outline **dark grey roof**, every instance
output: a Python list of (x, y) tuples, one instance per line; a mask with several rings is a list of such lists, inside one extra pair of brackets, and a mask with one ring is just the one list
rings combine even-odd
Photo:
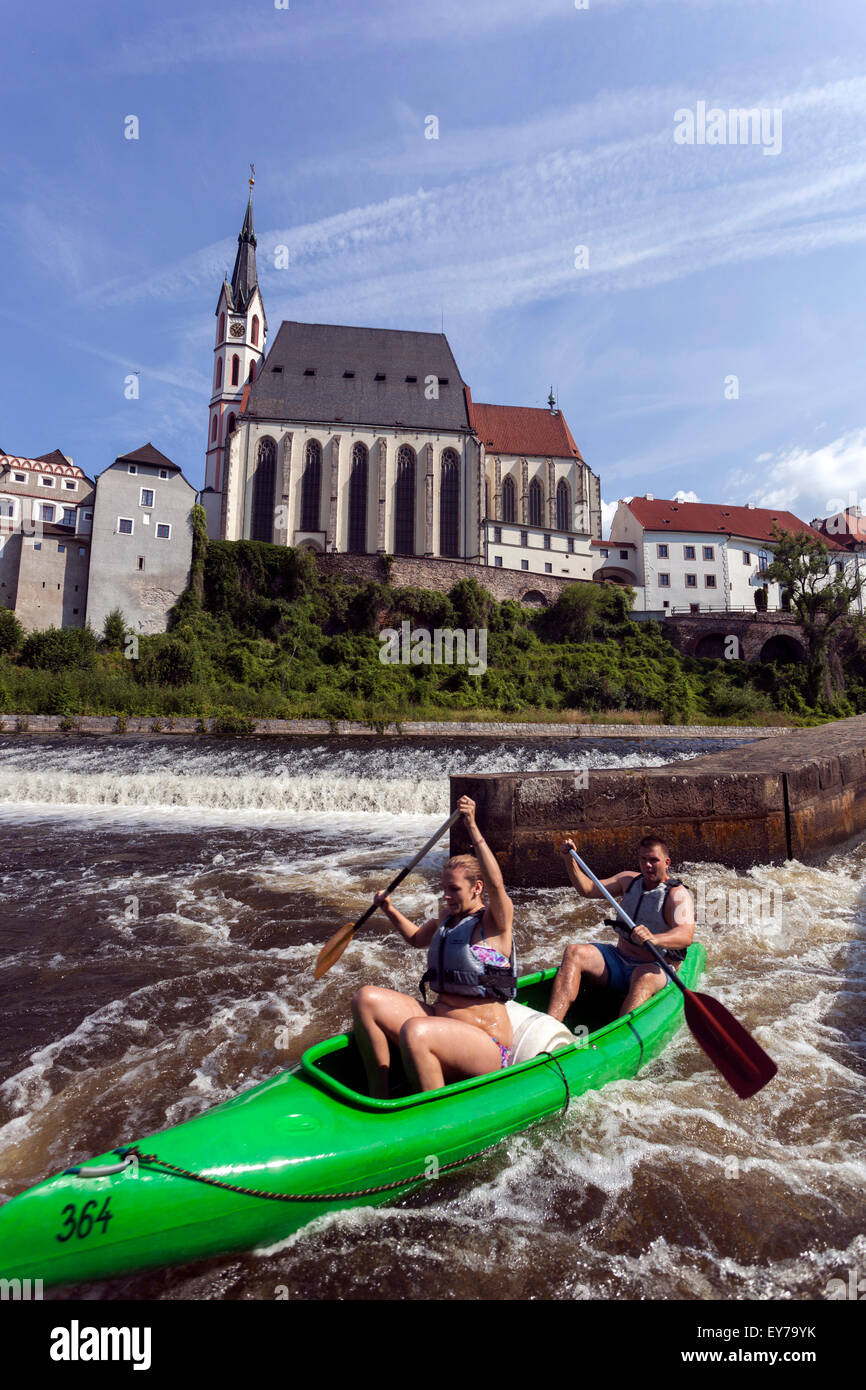
[(238, 237), (238, 249), (231, 281), (230, 308), (238, 312), (245, 312), (257, 284), (257, 274), (255, 252), (257, 241), (253, 226), (252, 191), (251, 187), (244, 222)]
[[(283, 322), (251, 389), (246, 414), (254, 418), (392, 427), (396, 424), (428, 430), (470, 431), (463, 381), (445, 335), (438, 333), (293, 322)], [(425, 378), (438, 377), (438, 399), (426, 399)]]
[(144, 446), (116, 458), (115, 462), (131, 462), (144, 464), (170, 470), (174, 472), (181, 472), (180, 467), (174, 463), (148, 442)]
[(48, 453), (36, 456), (35, 461), (45, 462), (55, 466), (67, 467), (76, 465), (71, 464), (71, 460), (58, 449), (54, 449)]

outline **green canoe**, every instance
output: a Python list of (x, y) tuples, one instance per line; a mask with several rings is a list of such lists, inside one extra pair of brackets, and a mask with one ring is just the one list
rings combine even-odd
[[(575, 1043), (496, 1073), (458, 1082), (436, 1091), (376, 1102), (363, 1094), (361, 1062), (350, 1034), (340, 1034), (310, 1048), (295, 1067), (188, 1121), (101, 1156), (25, 1191), (0, 1208), (0, 1277), (57, 1284), (110, 1278), (118, 1274), (268, 1245), (286, 1237), (325, 1212), (386, 1202), (460, 1169), (508, 1135), (564, 1109), (571, 1098), (614, 1079), (629, 1077), (661, 1050), (683, 1020), (683, 995), (671, 984), (630, 1015), (607, 1022), (616, 1000), (604, 990), (581, 996), (567, 1022), (591, 1030)], [(518, 986), (518, 1001), (538, 1010), (546, 1008), (553, 969), (523, 977)], [(704, 947), (693, 944), (680, 971), (682, 982), (693, 988), (705, 962)], [(94, 1169), (126, 1167), (100, 1176)]]

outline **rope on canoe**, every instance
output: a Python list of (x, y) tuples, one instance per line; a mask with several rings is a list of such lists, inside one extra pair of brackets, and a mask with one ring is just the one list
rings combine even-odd
[(556, 1056), (552, 1053), (548, 1052), (546, 1054), (551, 1062), (556, 1066), (565, 1087), (565, 1099), (563, 1107), (563, 1113), (567, 1111), (571, 1102), (571, 1094), (568, 1080)]
[[(169, 1163), (155, 1154), (142, 1154), (137, 1145), (121, 1147), (112, 1151), (125, 1156), (134, 1155), (141, 1165), (158, 1167), (178, 1176), (235, 1193), (267, 1200), (305, 1202), (329, 1202), (373, 1195), (420, 1182), (430, 1177), (427, 1171), (381, 1185), (353, 1191), (317, 1194), (305, 1193), (279, 1193), (247, 1188), (219, 1180), (191, 1170), (186, 1170)], [(436, 1174), (463, 1166), (489, 1153), (501, 1140), (478, 1152), (439, 1166)], [(87, 1176), (86, 1170), (81, 1168), (80, 1175)]]

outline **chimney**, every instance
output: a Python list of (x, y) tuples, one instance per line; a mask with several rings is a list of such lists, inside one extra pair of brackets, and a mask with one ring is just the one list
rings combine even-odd
[(654, 500), (654, 498), (653, 494), (645, 494), (645, 500), (649, 500), (650, 501)]
[(752, 502), (747, 502), (747, 508), (751, 510), (755, 509), (755, 504)]

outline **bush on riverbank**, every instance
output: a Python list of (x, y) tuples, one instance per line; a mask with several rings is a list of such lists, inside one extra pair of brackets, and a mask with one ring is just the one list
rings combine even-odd
[[(393, 720), (509, 717), (562, 720), (610, 717), (668, 723), (805, 723), (866, 709), (866, 637), (852, 637), (845, 653), (848, 688), (835, 709), (814, 710), (806, 701), (801, 667), (691, 659), (673, 649), (657, 623), (638, 624), (628, 617), (632, 591), (606, 586), (570, 585), (547, 610), (525, 609), (512, 600), (497, 602), (472, 576), (461, 580), (448, 594), (321, 574), (311, 552), (253, 542), (206, 542), (199, 524), (192, 584), (174, 609), (167, 633), (138, 637), (138, 657), (119, 647), (120, 615), (113, 615), (112, 641), (99, 644), (90, 629), (52, 629), (24, 637), (0, 619), (0, 707), (30, 713), (216, 717), (228, 732), (238, 719), (311, 717), (360, 720), (374, 725)], [(414, 629), (487, 629), (486, 669), (474, 675), (466, 665), (381, 663), (379, 632), (406, 622)]]

